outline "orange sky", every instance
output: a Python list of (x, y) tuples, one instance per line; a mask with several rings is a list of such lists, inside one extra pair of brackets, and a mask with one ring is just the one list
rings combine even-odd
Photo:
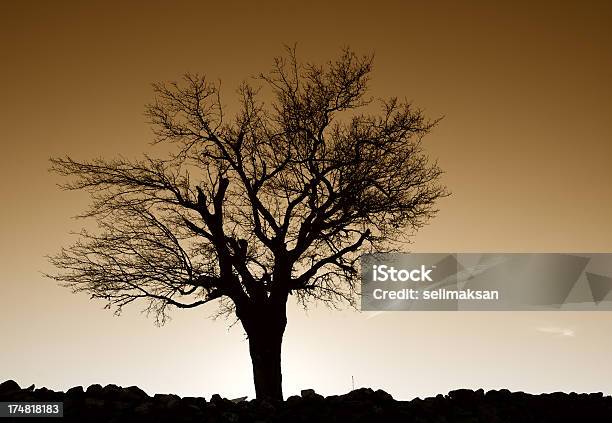
[[(505, 6), (486, 2), (308, 2), (214, 2), (27, 2), (0, 3), (2, 153), (0, 157), (0, 234), (0, 334), (0, 379), (13, 378), (23, 385), (34, 383), (57, 389), (94, 383), (138, 384), (148, 392), (173, 392), (183, 395), (253, 396), (248, 348), (239, 324), (228, 330), (228, 322), (207, 320), (214, 307), (174, 313), (174, 320), (161, 329), (134, 308), (119, 319), (83, 295), (75, 296), (40, 275), (50, 269), (44, 256), (71, 242), (68, 232), (81, 226), (71, 218), (87, 205), (86, 195), (58, 191), (56, 176), (48, 174), (48, 157), (69, 154), (77, 158), (137, 156), (147, 149), (151, 136), (142, 108), (152, 98), (151, 82), (178, 78), (188, 70), (221, 79), (227, 105), (232, 105), (234, 88), (245, 77), (269, 69), (274, 56), (282, 53), (282, 43), (297, 43), (300, 56), (317, 62), (333, 57), (344, 44), (360, 52), (376, 52), (372, 94), (406, 96), (432, 117), (446, 116), (424, 144), (446, 172), (443, 180), (454, 194), (440, 202), (440, 214), (414, 238), (413, 251), (467, 252), (511, 251), (612, 252), (611, 134), (612, 8), (608, 2), (507, 2)], [(384, 389), (399, 398), (429, 395), (460, 387), (535, 391), (611, 391), (612, 313), (455, 313), (389, 313), (372, 317), (365, 313), (312, 308), (307, 314), (292, 306), (284, 344), (285, 396), (310, 387), (325, 394), (346, 392), (354, 375), (357, 385)], [(563, 336), (543, 329), (570, 329), (574, 336)]]

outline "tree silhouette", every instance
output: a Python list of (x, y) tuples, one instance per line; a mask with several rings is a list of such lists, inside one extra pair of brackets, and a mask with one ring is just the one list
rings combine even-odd
[[(373, 115), (357, 109), (375, 106), (366, 96), (373, 57), (357, 55), (347, 48), (336, 59), (321, 65), (299, 62), (292, 47), (282, 57), (276, 58), (272, 70), (253, 79), (258, 86), (244, 82), (238, 89), (240, 109), (229, 119), (224, 113), (218, 84), (198, 75), (186, 75), (181, 82), (154, 84), (155, 101), (145, 109), (156, 136), (154, 143), (170, 143), (173, 152), (161, 159), (155, 158), (77, 161), (69, 157), (51, 159), (53, 171), (70, 178), (64, 189), (89, 191), (92, 205), (80, 216), (96, 218), (100, 229), (95, 233), (83, 230), (79, 240), (50, 259), (59, 272), (50, 276), (76, 292), (86, 292), (105, 301), (119, 313), (123, 307), (141, 298), (148, 308), (162, 325), (171, 308), (193, 308), (218, 299), (220, 313), (236, 314), (248, 337), (257, 398), (282, 399), (281, 344), (287, 321), (285, 308), (290, 294), (304, 304), (313, 299), (333, 304), (344, 301), (354, 305), (359, 270), (356, 263), (361, 252), (387, 250), (427, 222), (436, 211), (434, 202), (447, 192), (438, 182), (441, 171), (421, 150), (421, 139), (435, 125), (407, 103), (394, 98), (380, 102), (380, 111)], [(261, 89), (268, 89), (272, 95), (270, 104), (263, 103)]]

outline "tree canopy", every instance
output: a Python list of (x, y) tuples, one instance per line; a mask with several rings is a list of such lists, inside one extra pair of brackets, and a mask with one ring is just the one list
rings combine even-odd
[(63, 189), (89, 191), (93, 203), (81, 216), (96, 218), (100, 231), (81, 233), (80, 240), (50, 259), (61, 272), (51, 276), (76, 291), (86, 291), (94, 298), (101, 298), (117, 310), (142, 298), (162, 324), (170, 308), (192, 308), (220, 298), (221, 312), (230, 313), (242, 305), (282, 302), (293, 293), (303, 302), (314, 299), (334, 304), (341, 299), (353, 304), (359, 272), (357, 261), (360, 253), (387, 250), (427, 222), (436, 212), (435, 202), (447, 193), (439, 181), (441, 169), (425, 155), (420, 142), (436, 123), (424, 117), (422, 111), (397, 98), (374, 101), (367, 95), (373, 56), (360, 56), (345, 48), (338, 58), (322, 65), (298, 62), (294, 49), (288, 47), (286, 55), (275, 59), (272, 70), (242, 84), (238, 90), (238, 112), (228, 116), (221, 98), (219, 83), (200, 75), (188, 74), (180, 81), (154, 84), (155, 99), (145, 112), (154, 129), (156, 143), (172, 145), (173, 153), (163, 158), (77, 160), (70, 157), (52, 158), (52, 170), (69, 178)]

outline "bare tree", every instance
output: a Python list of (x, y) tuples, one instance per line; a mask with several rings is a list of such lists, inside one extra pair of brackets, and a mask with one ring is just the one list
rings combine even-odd
[[(272, 70), (254, 79), (256, 84), (246, 82), (238, 88), (240, 110), (230, 118), (224, 115), (218, 84), (198, 75), (186, 75), (180, 83), (154, 84), (156, 100), (146, 108), (158, 142), (173, 145), (173, 153), (161, 160), (146, 156), (138, 161), (97, 159), (81, 162), (68, 157), (51, 159), (53, 171), (70, 178), (64, 189), (89, 191), (92, 205), (82, 216), (96, 218), (100, 229), (95, 233), (83, 231), (78, 242), (50, 259), (60, 272), (50, 276), (73, 290), (106, 300), (116, 311), (141, 298), (162, 324), (171, 308), (193, 308), (218, 299), (221, 312), (235, 314), (248, 336), (257, 398), (282, 399), (281, 344), (287, 321), (286, 306), (289, 295), (296, 295), (303, 305), (312, 299), (334, 304), (344, 301), (354, 305), (359, 270), (357, 264), (360, 252), (387, 250), (424, 224), (436, 213), (435, 202), (447, 192), (438, 182), (441, 171), (421, 150), (421, 139), (437, 122), (427, 120), (420, 111), (395, 98), (380, 102), (381, 111), (373, 115), (357, 109), (375, 106), (366, 96), (373, 57), (361, 57), (346, 48), (338, 58), (323, 65), (298, 62), (294, 49), (288, 47), (286, 56), (276, 58)], [(269, 106), (262, 101), (261, 89), (269, 89), (273, 96)]]

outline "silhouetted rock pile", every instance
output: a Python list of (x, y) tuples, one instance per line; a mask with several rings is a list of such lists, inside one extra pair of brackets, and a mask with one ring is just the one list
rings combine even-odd
[[(64, 421), (79, 422), (196, 422), (218, 423), (267, 422), (490, 422), (550, 422), (573, 421), (577, 422), (610, 421), (612, 414), (612, 397), (596, 393), (589, 394), (557, 393), (535, 395), (505, 390), (485, 392), (481, 390), (474, 391), (462, 389), (434, 397), (409, 401), (397, 401), (384, 391), (361, 388), (344, 395), (324, 397), (311, 390), (303, 390), (301, 396), (291, 396), (283, 402), (274, 402), (258, 400), (233, 402), (214, 394), (208, 402), (204, 398), (184, 397), (168, 394), (158, 394), (151, 397), (136, 386), (124, 388), (113, 385), (92, 385), (85, 390), (81, 387), (74, 387), (65, 392), (57, 392), (44, 388), (37, 389), (33, 386), (23, 389), (13, 380), (0, 384), (0, 401), (64, 401)], [(28, 419), (1, 419), (7, 423), (12, 420), (22, 423)], [(62, 420), (36, 418), (37, 423), (43, 420), (58, 422)]]

